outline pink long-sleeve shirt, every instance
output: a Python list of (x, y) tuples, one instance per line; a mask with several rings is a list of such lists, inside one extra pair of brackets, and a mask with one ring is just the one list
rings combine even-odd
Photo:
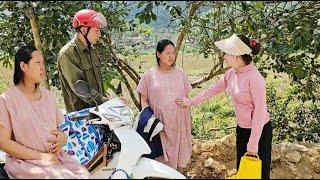
[(231, 94), (235, 107), (235, 111), (237, 120), (237, 124), (242, 128), (251, 128), (251, 132), (248, 144), (247, 145), (247, 151), (254, 152), (258, 152), (258, 146), (263, 127), (269, 120), (269, 115), (267, 110), (266, 97), (266, 85), (265, 81), (263, 77), (255, 66), (252, 63), (248, 65), (237, 69), (233, 68), (229, 69), (219, 81), (214, 85), (208, 89), (204, 91), (195, 97), (189, 99), (184, 97), (183, 101), (185, 105), (190, 106), (198, 104), (212, 97), (225, 90), (230, 96)]

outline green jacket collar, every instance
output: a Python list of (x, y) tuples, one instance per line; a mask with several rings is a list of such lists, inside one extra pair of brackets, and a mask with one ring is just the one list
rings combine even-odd
[(75, 37), (74, 40), (74, 41), (76, 45), (81, 51), (82, 52), (85, 50), (89, 51), (89, 50), (79, 39)]

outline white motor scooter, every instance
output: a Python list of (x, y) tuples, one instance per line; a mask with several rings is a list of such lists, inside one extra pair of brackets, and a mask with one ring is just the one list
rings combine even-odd
[[(149, 158), (143, 157), (143, 155), (151, 153), (151, 149), (146, 142), (137, 132), (133, 127), (134, 119), (133, 113), (130, 108), (123, 103), (119, 98), (115, 98), (89, 110), (90, 113), (95, 114), (98, 118), (88, 120), (93, 124), (105, 126), (108, 126), (110, 133), (114, 133), (118, 142), (120, 142), (121, 147), (120, 151), (116, 151), (111, 155), (110, 160), (106, 157), (107, 151), (116, 147), (104, 145), (100, 153), (99, 153), (103, 160), (97, 160), (100, 158), (95, 158), (91, 162), (88, 168), (92, 176), (91, 178), (104, 179), (111, 177), (116, 179), (123, 178), (132, 178), (139, 179), (151, 177), (157, 178), (178, 179), (185, 179), (185, 176), (174, 169), (164, 164)], [(83, 98), (90, 98), (90, 88), (85, 81), (79, 80), (75, 85), (75, 90), (77, 95)]]

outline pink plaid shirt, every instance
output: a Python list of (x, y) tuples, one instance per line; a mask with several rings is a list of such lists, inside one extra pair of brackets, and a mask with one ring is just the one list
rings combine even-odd
[(258, 152), (258, 146), (263, 127), (269, 120), (269, 115), (267, 110), (266, 97), (266, 85), (265, 81), (263, 77), (255, 66), (252, 63), (248, 65), (237, 69), (233, 68), (229, 69), (219, 81), (214, 85), (208, 89), (204, 91), (195, 97), (190, 99), (186, 98), (183, 99), (185, 105), (189, 106), (198, 104), (208, 99), (225, 90), (226, 90), (229, 95), (231, 95), (235, 106), (235, 111), (237, 119), (237, 124), (242, 128), (251, 128), (251, 133), (247, 147), (247, 151)]

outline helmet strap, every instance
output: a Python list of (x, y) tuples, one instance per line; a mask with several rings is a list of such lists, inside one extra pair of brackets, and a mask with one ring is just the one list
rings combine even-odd
[(87, 36), (91, 28), (92, 27), (87, 27), (88, 29), (86, 33), (84, 35), (81, 30), (80, 32), (83, 36), (85, 38), (89, 51), (91, 46), (91, 45), (90, 41), (89, 41)]

